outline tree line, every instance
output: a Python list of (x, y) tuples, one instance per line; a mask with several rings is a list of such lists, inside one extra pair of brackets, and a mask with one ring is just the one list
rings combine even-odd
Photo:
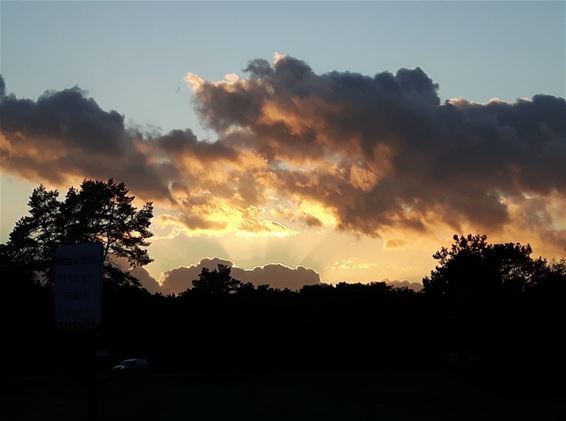
[(58, 192), (38, 186), (29, 199), (29, 214), (18, 221), (5, 244), (0, 245), (2, 344), (0, 368), (13, 370), (15, 361), (26, 361), (25, 367), (35, 370), (65, 369), (78, 358), (77, 334), (57, 330), (53, 322), (52, 280), (54, 252), (61, 245), (97, 242), (104, 246), (105, 259), (103, 321), (96, 334), (96, 345), (115, 360), (136, 355), (146, 357), (157, 367), (182, 369), (256, 367), (381, 367), (398, 366), (439, 367), (453, 363), (472, 367), (550, 367), (554, 370), (564, 369), (562, 336), (566, 317), (566, 262), (533, 258), (531, 246), (517, 243), (490, 244), (485, 235), (454, 236), (452, 245), (435, 252), (436, 267), (423, 281), (423, 290), (418, 292), (381, 283), (304, 286), (300, 291), (273, 289), (266, 285), (258, 287), (232, 278), (230, 267), (220, 265), (214, 269), (203, 269), (191, 288), (178, 295), (149, 294), (118, 262), (123, 261), (130, 266), (143, 266), (151, 261), (146, 249), (152, 236), (150, 226), (153, 210), (151, 202), (136, 208), (126, 186), (115, 181), (84, 180), (79, 189), (70, 188), (63, 201), (58, 201)]

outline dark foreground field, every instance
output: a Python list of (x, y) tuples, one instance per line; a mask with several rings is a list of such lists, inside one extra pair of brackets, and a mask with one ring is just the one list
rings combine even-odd
[[(327, 371), (302, 373), (164, 374), (153, 373), (127, 376), (99, 375), (97, 379), (99, 420), (341, 420), (510, 420), (566, 420), (566, 404), (564, 383), (559, 377), (548, 381), (536, 380), (536, 376), (529, 380), (516, 373), (496, 376), (470, 372), (331, 372)], [(4, 378), (0, 380), (0, 421), (86, 420), (87, 404), (87, 388), (81, 380), (70, 377), (28, 377), (24, 378)]]

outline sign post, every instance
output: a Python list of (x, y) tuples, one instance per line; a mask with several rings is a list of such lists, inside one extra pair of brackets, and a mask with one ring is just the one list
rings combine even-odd
[(95, 358), (96, 342), (96, 330), (100, 324), (102, 312), (102, 283), (104, 256), (104, 250), (102, 245), (98, 243), (84, 243), (82, 244), (62, 246), (57, 249), (55, 257), (54, 310), (55, 323), (59, 329), (66, 330), (85, 332), (87, 337), (85, 368), (88, 396), (88, 421), (96, 421), (98, 414), (96, 379), (96, 362)]
[(54, 293), (55, 297), (55, 322), (58, 327), (65, 330), (95, 330), (100, 323), (102, 310), (101, 303), (102, 299), (103, 249), (102, 245), (97, 243), (86, 243), (59, 247), (56, 252), (55, 283)]

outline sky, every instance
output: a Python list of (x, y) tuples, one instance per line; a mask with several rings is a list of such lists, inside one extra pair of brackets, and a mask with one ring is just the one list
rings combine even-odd
[(433, 251), (450, 242), (453, 233), (486, 233), (491, 241), (531, 242), (536, 254), (555, 259), (566, 254), (565, 195), (565, 2), (556, 2), (108, 2), (0, 2), (0, 71), (12, 100), (4, 99), (0, 143), (0, 241), (6, 241), (15, 221), (26, 212), (27, 197), (39, 182), (62, 191), (86, 177), (123, 179), (140, 200), (153, 200), (156, 206), (150, 255), (156, 260), (146, 267), (152, 277), (167, 283), (177, 267), (199, 267), (203, 258), (221, 258), (247, 269), (271, 263), (313, 269), (324, 282), (390, 280), (418, 282), (434, 268)]

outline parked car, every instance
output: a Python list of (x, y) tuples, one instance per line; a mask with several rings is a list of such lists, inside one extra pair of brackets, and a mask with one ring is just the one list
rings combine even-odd
[(135, 371), (147, 369), (147, 360), (142, 358), (136, 358), (132, 359), (128, 359), (124, 360), (117, 365), (113, 367), (113, 370), (122, 372), (125, 371)]

